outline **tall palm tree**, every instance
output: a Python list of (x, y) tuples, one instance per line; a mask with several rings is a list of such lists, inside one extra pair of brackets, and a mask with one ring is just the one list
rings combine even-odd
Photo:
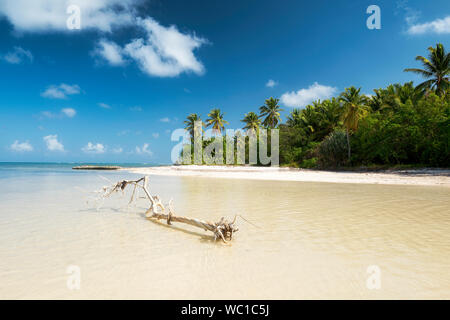
[(429, 79), (417, 86), (418, 90), (434, 89), (439, 96), (445, 94), (449, 87), (450, 63), (450, 53), (446, 53), (444, 46), (438, 42), (436, 48), (428, 47), (429, 55), (428, 59), (422, 56), (417, 56), (416, 60), (422, 62), (424, 69), (412, 68), (405, 69), (404, 71), (417, 73), (427, 79)]
[(213, 131), (217, 133), (221, 133), (224, 128), (224, 125), (229, 123), (224, 119), (224, 115), (225, 114), (221, 113), (220, 109), (212, 109), (208, 115), (209, 118), (206, 121), (206, 123), (207, 127), (212, 126)]
[(250, 112), (246, 114), (245, 114), (244, 118), (240, 121), (245, 123), (245, 125), (243, 129), (248, 130), (252, 130), (252, 128), (256, 132), (259, 127), (261, 123), (261, 121), (258, 116), (255, 112)]
[(185, 126), (185, 131), (186, 129), (189, 133), (192, 139), (194, 138), (195, 124), (195, 122), (200, 121), (201, 121), (201, 118), (195, 113), (191, 113), (184, 122)]
[(279, 100), (280, 99), (275, 99), (272, 97), (266, 100), (265, 99), (265, 104), (259, 108), (260, 112), (260, 117), (265, 117), (265, 118), (262, 123), (265, 126), (271, 128), (275, 128), (279, 121), (280, 123), (281, 121), (280, 112), (283, 111), (278, 104)]
[(353, 86), (345, 89), (345, 92), (341, 93), (339, 99), (343, 104), (344, 109), (343, 116), (343, 123), (346, 129), (347, 138), (348, 156), (349, 164), (351, 160), (350, 133), (357, 130), (359, 122), (364, 116), (367, 112), (367, 107), (366, 105), (368, 101), (367, 97), (364, 95), (360, 95), (361, 88), (357, 89)]

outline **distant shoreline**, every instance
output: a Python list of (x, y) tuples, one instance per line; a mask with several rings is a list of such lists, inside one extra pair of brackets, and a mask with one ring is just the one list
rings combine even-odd
[(129, 172), (148, 175), (200, 177), (259, 180), (280, 181), (315, 182), (340, 183), (358, 183), (367, 184), (400, 185), (437, 186), (450, 187), (450, 169), (432, 169), (428, 168), (420, 169), (390, 170), (360, 172), (350, 171), (324, 171), (318, 170), (275, 167), (226, 166), (213, 166), (183, 165), (181, 166), (165, 166), (153, 167), (127, 168), (121, 169)]

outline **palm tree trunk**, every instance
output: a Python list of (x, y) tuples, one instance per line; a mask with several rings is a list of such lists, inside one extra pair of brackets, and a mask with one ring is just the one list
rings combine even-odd
[(347, 128), (346, 133), (347, 138), (348, 154), (348, 161), (350, 165), (351, 162), (351, 151), (350, 140), (349, 131)]

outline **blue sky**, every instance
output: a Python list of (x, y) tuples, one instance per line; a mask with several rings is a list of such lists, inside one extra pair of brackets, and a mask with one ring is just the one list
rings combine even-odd
[[(237, 129), (242, 126), (240, 120), (246, 112), (255, 111), (271, 96), (281, 98), (284, 118), (294, 106), (301, 107), (315, 99), (339, 94), (344, 88), (353, 85), (360, 87), (366, 93), (394, 82), (421, 81), (415, 75), (403, 72), (403, 68), (420, 66), (414, 61), (415, 55), (426, 55), (426, 48), (439, 42), (450, 47), (450, 2), (445, 0), (423, 1), (252, 1), (194, 1), (94, 0), (90, 1), (38, 0), (3, 0), (0, 6), (0, 88), (0, 161), (60, 161), (169, 163), (171, 149), (177, 142), (170, 142), (170, 134), (174, 129), (183, 127), (183, 120), (190, 113), (197, 112), (205, 119), (210, 109), (217, 107), (223, 110), (231, 128)], [(381, 10), (381, 29), (369, 30), (366, 25), (368, 5), (377, 4)], [(79, 4), (81, 16), (81, 29), (67, 29), (68, 4)]]

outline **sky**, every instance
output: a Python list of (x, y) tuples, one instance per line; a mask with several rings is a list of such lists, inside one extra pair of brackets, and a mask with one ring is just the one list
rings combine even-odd
[[(348, 86), (361, 87), (364, 93), (371, 94), (373, 89), (387, 86), (392, 83), (413, 81), (417, 84), (422, 80), (413, 74), (402, 72), (405, 67), (421, 67), (414, 57), (427, 54), (427, 48), (439, 42), (450, 48), (450, 2), (446, 0), (422, 1), (321, 1), (298, 1), (247, 0), (243, 1), (195, 0), (120, 0), (1, 0), (0, 8), (0, 161), (144, 163), (163, 164), (171, 162), (171, 150), (179, 141), (171, 141), (171, 132), (182, 127), (184, 119), (191, 113), (197, 113), (205, 120), (210, 109), (221, 108), (231, 129), (241, 129), (244, 113), (257, 110), (268, 97), (280, 98), (283, 120), (294, 107), (303, 108), (315, 100), (336, 96)], [(369, 5), (377, 5), (380, 10), (380, 28), (368, 29), (367, 20), (374, 12), (366, 13)]]

